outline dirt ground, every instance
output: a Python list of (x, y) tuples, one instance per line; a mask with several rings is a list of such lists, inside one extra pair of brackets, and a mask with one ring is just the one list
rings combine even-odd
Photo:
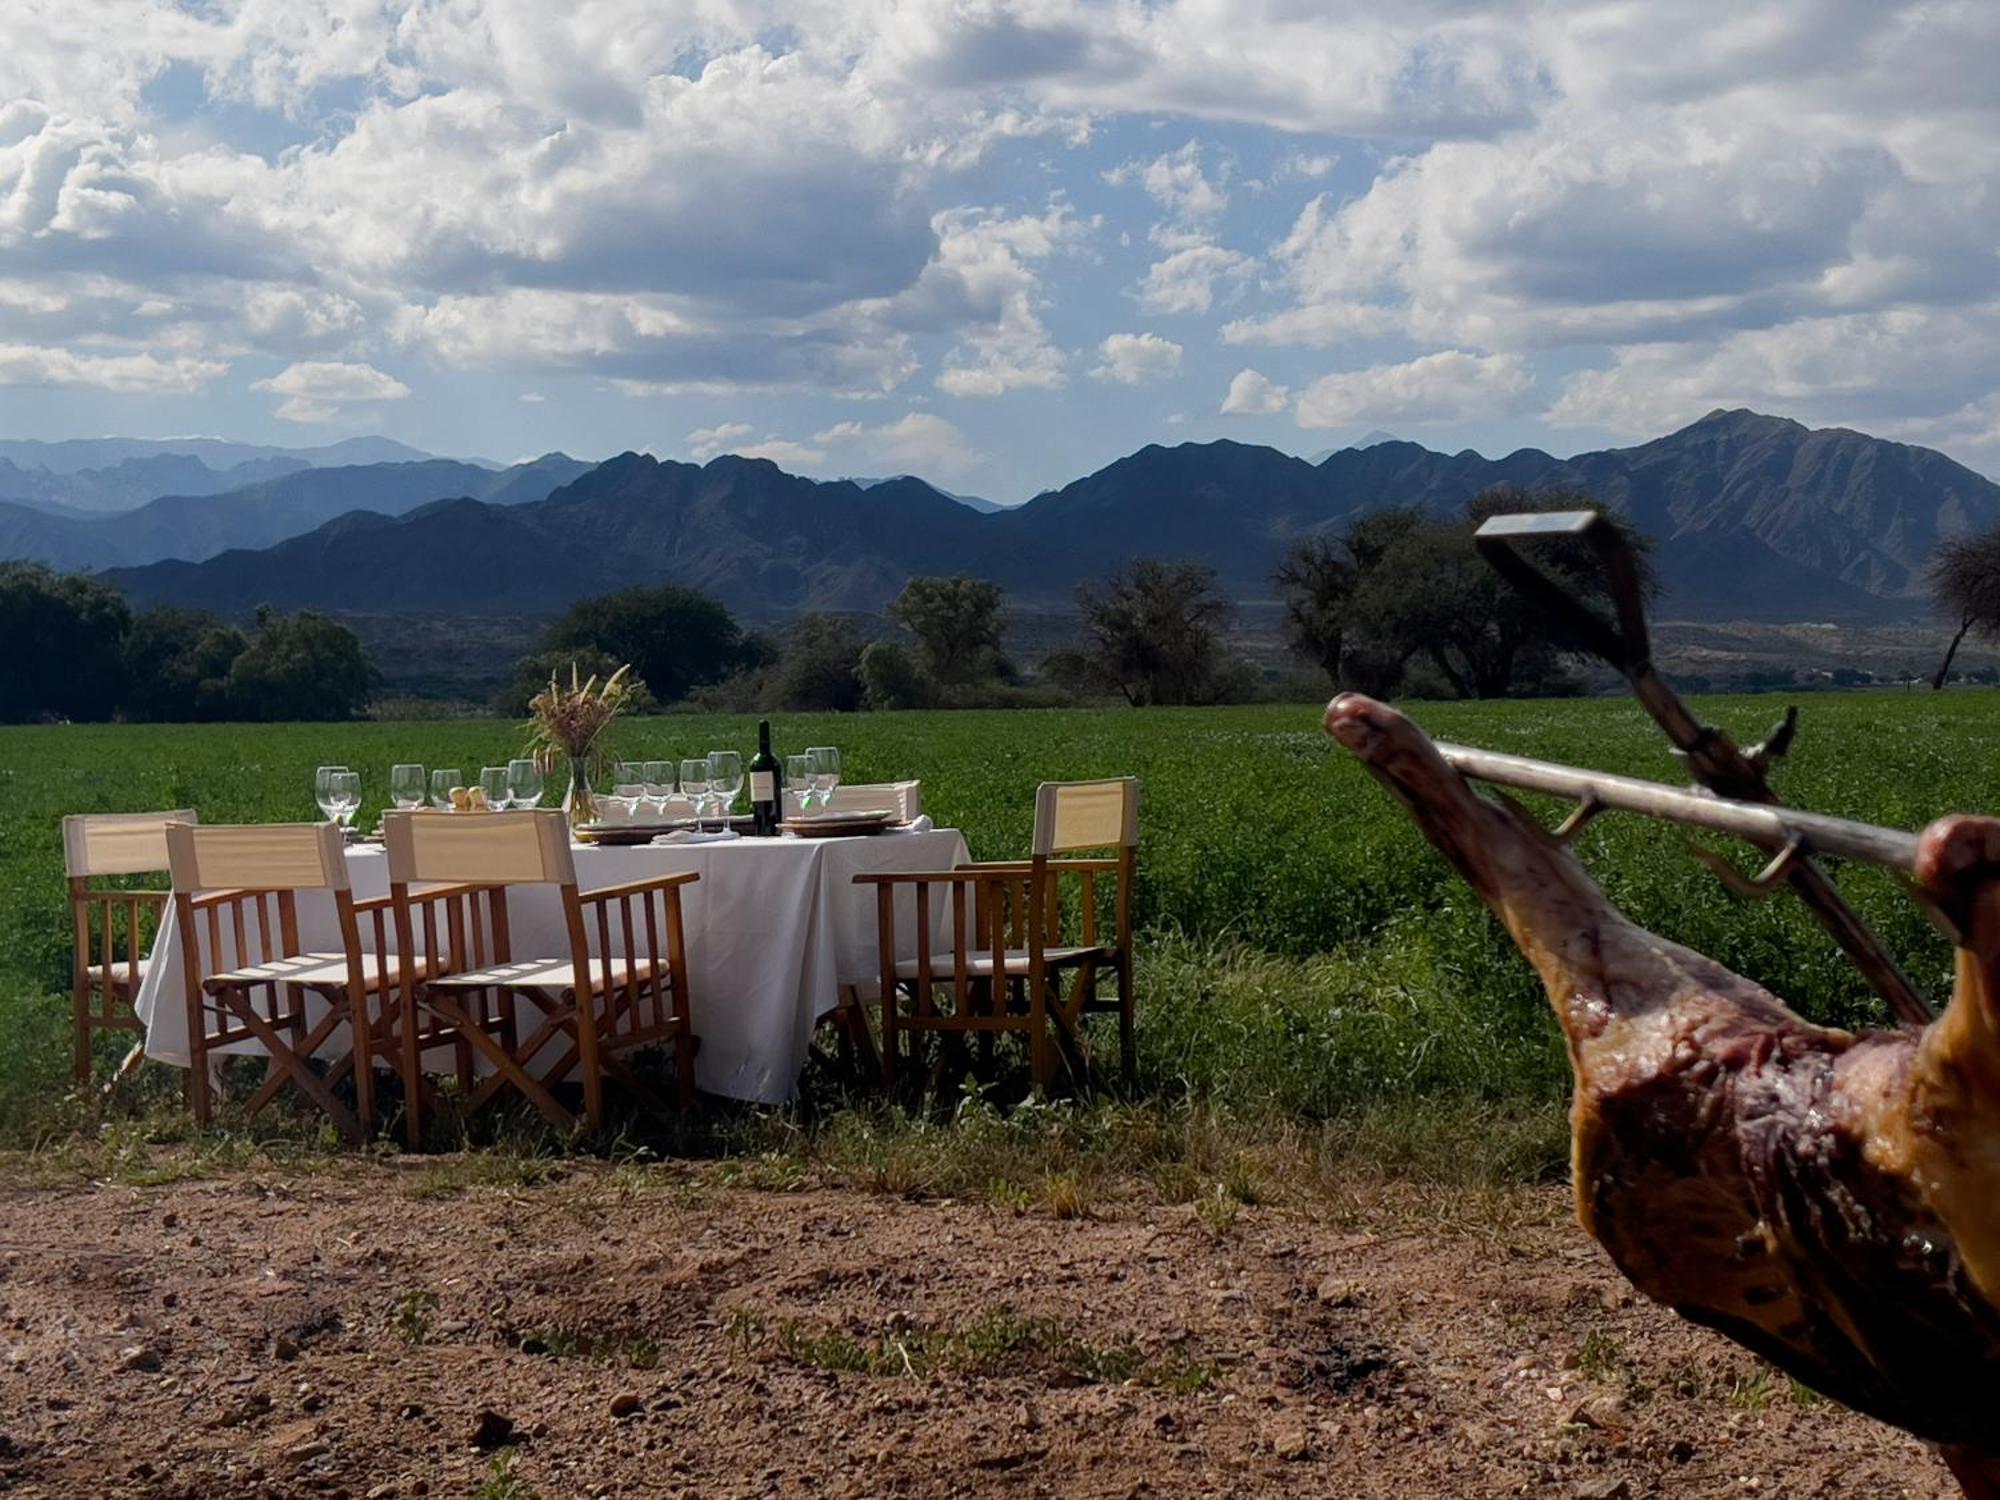
[(1182, 1206), (1110, 1206), (1073, 1220), (826, 1190), (774, 1192), (704, 1185), (679, 1168), (581, 1168), (539, 1187), (474, 1188), (439, 1198), (437, 1164), (385, 1162), (288, 1181), (244, 1176), (160, 1187), (0, 1188), (0, 1492), (60, 1496), (479, 1496), (483, 1500), (607, 1496), (1578, 1496), (1955, 1496), (1921, 1445), (1806, 1395), (1722, 1341), (1636, 1300), (1547, 1192), (1506, 1228), (1412, 1229), (1407, 1213), (1332, 1224), (1286, 1210), (1246, 1207), (1235, 1219)]

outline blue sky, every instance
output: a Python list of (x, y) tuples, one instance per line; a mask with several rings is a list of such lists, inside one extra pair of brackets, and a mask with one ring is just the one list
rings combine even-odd
[(2000, 171), (1990, 143), (2000, 131), (2000, 6), (1801, 0), (1783, 6), (1217, 0), (441, 0), (13, 0), (0, 85), (0, 436), (206, 433), (299, 445), (374, 430), (438, 452), (482, 455), (757, 452), (814, 475), (920, 472), (949, 487), (1016, 501), (1147, 443), (1229, 436), (1311, 454), (1380, 427), (1443, 448), (1577, 450), (1656, 436), (1716, 406), (1745, 406), (1927, 443), (2000, 473)]

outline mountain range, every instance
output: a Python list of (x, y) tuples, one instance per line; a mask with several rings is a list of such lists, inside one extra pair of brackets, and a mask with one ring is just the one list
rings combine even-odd
[(598, 465), (540, 499), (510, 506), (460, 495), (389, 516), (379, 504), (260, 550), (228, 550), (201, 562), (163, 562), (111, 574), (135, 602), (167, 601), (243, 611), (266, 599), (364, 613), (538, 614), (625, 584), (673, 582), (705, 590), (752, 619), (773, 620), (801, 610), (878, 611), (913, 574), (967, 572), (996, 580), (1021, 602), (1067, 602), (1077, 584), (1137, 555), (1196, 558), (1213, 567), (1224, 590), (1242, 601), (1269, 598), (1271, 570), (1294, 539), (1394, 503), (1445, 513), (1493, 485), (1582, 490), (1625, 513), (1656, 541), (1665, 615), (1684, 619), (1853, 620), (1908, 617), (1924, 610), (1923, 566), (1940, 537), (2000, 525), (2000, 486), (1931, 450), (1745, 411), (1719, 411), (1652, 443), (1561, 458), (1530, 448), (1493, 460), (1470, 451), (1447, 455), (1393, 438), (1335, 452), (1315, 463), (1265, 447), (1225, 441), (1148, 447), (1022, 505), (981, 514), (920, 479), (818, 482), (788, 474), (766, 460), (724, 456), (700, 466), (628, 453)]
[(418, 461), (432, 456), (385, 437), (357, 437), (318, 447), (273, 447), (205, 437), (151, 439), (111, 438), (59, 440), (0, 440), (0, 500), (74, 511), (105, 512), (125, 510), (166, 494), (199, 495), (218, 493), (307, 468)]
[[(309, 531), (350, 512), (365, 511), (394, 516), (447, 497), (472, 496), (498, 507), (538, 501), (593, 467), (562, 454), (553, 454), (499, 471), (443, 459), (292, 469), (277, 476), (220, 492), (169, 493), (124, 511), (105, 515), (0, 501), (0, 557), (38, 561), (66, 570), (92, 570), (144, 564), (170, 558), (199, 561), (230, 549), (260, 549)], [(227, 472), (290, 460), (256, 459)], [(199, 462), (194, 459), (126, 460), (122, 463)]]

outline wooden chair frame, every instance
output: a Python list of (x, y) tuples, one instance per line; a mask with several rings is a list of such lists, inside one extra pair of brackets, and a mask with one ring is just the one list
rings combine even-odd
[[(360, 1143), (375, 1126), (370, 999), (393, 987), (405, 965), (380, 943), (388, 897), (356, 902), (349, 887), (339, 828), (330, 824), (262, 825), (253, 831), (274, 843), (283, 842), (288, 862), (316, 854), (321, 872), (315, 879), (299, 868), (282, 883), (215, 885), (211, 872), (231, 869), (231, 854), (224, 847), (207, 856), (199, 844), (251, 830), (173, 824), (167, 828), (188, 1011), (190, 1105), (197, 1121), (207, 1124), (216, 1111), (210, 1053), (246, 1041), (258, 1042), (267, 1056), (266, 1076), (245, 1107), (253, 1117), (288, 1083), (328, 1115), (345, 1140)], [(299, 942), (297, 892), (325, 889), (335, 901), (340, 951), (307, 953)], [(312, 1059), (344, 1026), (349, 1046), (321, 1075)], [(379, 942), (371, 955), (361, 944), (360, 917), (370, 916)], [(352, 1072), (356, 1105), (351, 1111), (333, 1090)], [(217, 969), (227, 936), (233, 940), (236, 966)], [(316, 1022), (311, 1020), (306, 997), (315, 996), (328, 1007)]]
[[(881, 1076), (885, 1091), (896, 1087), (902, 1036), (935, 1031), (959, 1038), (974, 1032), (989, 1058), (994, 1035), (1012, 1030), (1027, 1033), (1032, 1081), (1039, 1090), (1054, 1082), (1058, 1051), (1074, 1075), (1088, 1073), (1081, 1022), (1090, 1013), (1118, 1014), (1122, 1068), (1128, 1084), (1136, 1074), (1131, 928), (1137, 852), (1137, 785), (1129, 778), (1114, 782), (1044, 784), (1038, 794), (1035, 852), (1027, 861), (973, 862), (946, 872), (902, 872), (857, 875), (855, 883), (876, 888), (880, 956)], [(1102, 846), (1106, 823), (1094, 815), (1073, 836), (1064, 833), (1063, 801), (1071, 793), (1118, 797), (1113, 856), (1106, 858), (1061, 857), (1074, 848)], [(910, 963), (899, 962), (896, 897), (904, 888), (914, 892), (916, 958)], [(933, 948), (932, 928), (937, 899), (945, 901), (951, 929), (949, 962)], [(1101, 932), (1100, 881), (1113, 881), (1111, 941)], [(1115, 981), (1115, 996), (1103, 997), (1099, 982), (1108, 973)], [(1073, 941), (1067, 939), (1065, 918), (1073, 910), (1077, 916)]]
[[(467, 954), (474, 963), (410, 985), (398, 1033), (412, 1141), (420, 1134), (421, 1058), (431, 1036), (459, 1047), (461, 1077), (469, 1083), (472, 1062), (487, 1063), (494, 1071), (466, 1093), (469, 1108), (477, 1109), (510, 1087), (560, 1130), (573, 1131), (580, 1122), (557, 1100), (549, 1084), (580, 1068), (586, 1129), (597, 1134), (604, 1126), (603, 1083), (608, 1076), (655, 1108), (664, 1108), (621, 1055), (660, 1042), (670, 1043), (675, 1058), (677, 1103), (683, 1110), (694, 1103), (694, 1038), (680, 889), (700, 878), (694, 873), (666, 875), (585, 892), (578, 887), (562, 813), (539, 811), (478, 815), (495, 834), (506, 833), (505, 818), (532, 830), (542, 858), (534, 871), (477, 883), (465, 879), (478, 861), (463, 850), (449, 853), (436, 868), (428, 866), (420, 829), (404, 820), (458, 815), (425, 813), (391, 814), (385, 821), (399, 947), (414, 943), (418, 907), (484, 902), (484, 924), (471, 906), (448, 930), (452, 954)], [(569, 952), (563, 959), (513, 959), (505, 904), (511, 886), (551, 884), (559, 888)], [(542, 1015), (534, 1030), (522, 1036), (515, 1000), (525, 993)], [(565, 1047), (540, 1077), (529, 1070), (540, 1056), (560, 1041)], [(552, 970), (563, 972), (566, 983), (535, 982), (535, 974)], [(444, 884), (425, 888), (425, 875), (434, 873)], [(593, 927), (599, 943), (594, 958), (589, 941)], [(493, 958), (478, 962), (482, 943)]]
[(71, 985), (74, 1038), (74, 1080), (80, 1090), (91, 1082), (95, 1033), (106, 1030), (129, 1031), (138, 1036), (107, 1087), (113, 1087), (134, 1071), (144, 1056), (143, 1025), (133, 1008), (148, 956), (172, 892), (95, 884), (106, 877), (137, 875), (165, 876), (168, 868), (165, 833), (168, 822), (196, 822), (192, 809), (148, 814), (70, 815), (63, 822), (67, 882), (74, 932)]

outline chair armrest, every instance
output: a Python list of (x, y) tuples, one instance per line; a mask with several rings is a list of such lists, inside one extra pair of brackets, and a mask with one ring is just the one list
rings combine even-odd
[[(464, 896), (478, 894), (497, 888), (489, 885), (469, 882), (450, 882), (418, 885), (409, 888), (408, 897), (412, 905), (421, 905), (435, 900), (454, 899)], [(358, 899), (353, 903), (357, 915), (366, 914), (377, 910), (394, 908), (393, 892), (382, 895)]]
[(962, 867), (951, 871), (873, 872), (854, 875), (851, 880), (857, 885), (875, 885), (972, 884), (990, 872), (980, 869)]
[[(1044, 861), (1043, 868), (1050, 871), (1074, 871), (1115, 872), (1119, 867), (1119, 860), (1107, 858), (1083, 859), (1052, 859)], [(1029, 861), (968, 861), (955, 867), (960, 870), (1012, 874), (1031, 874), (1035, 866)]]
[(700, 877), (695, 871), (658, 876), (613, 886), (592, 889), (579, 892), (579, 903), (586, 905), (680, 887), (698, 881)]

